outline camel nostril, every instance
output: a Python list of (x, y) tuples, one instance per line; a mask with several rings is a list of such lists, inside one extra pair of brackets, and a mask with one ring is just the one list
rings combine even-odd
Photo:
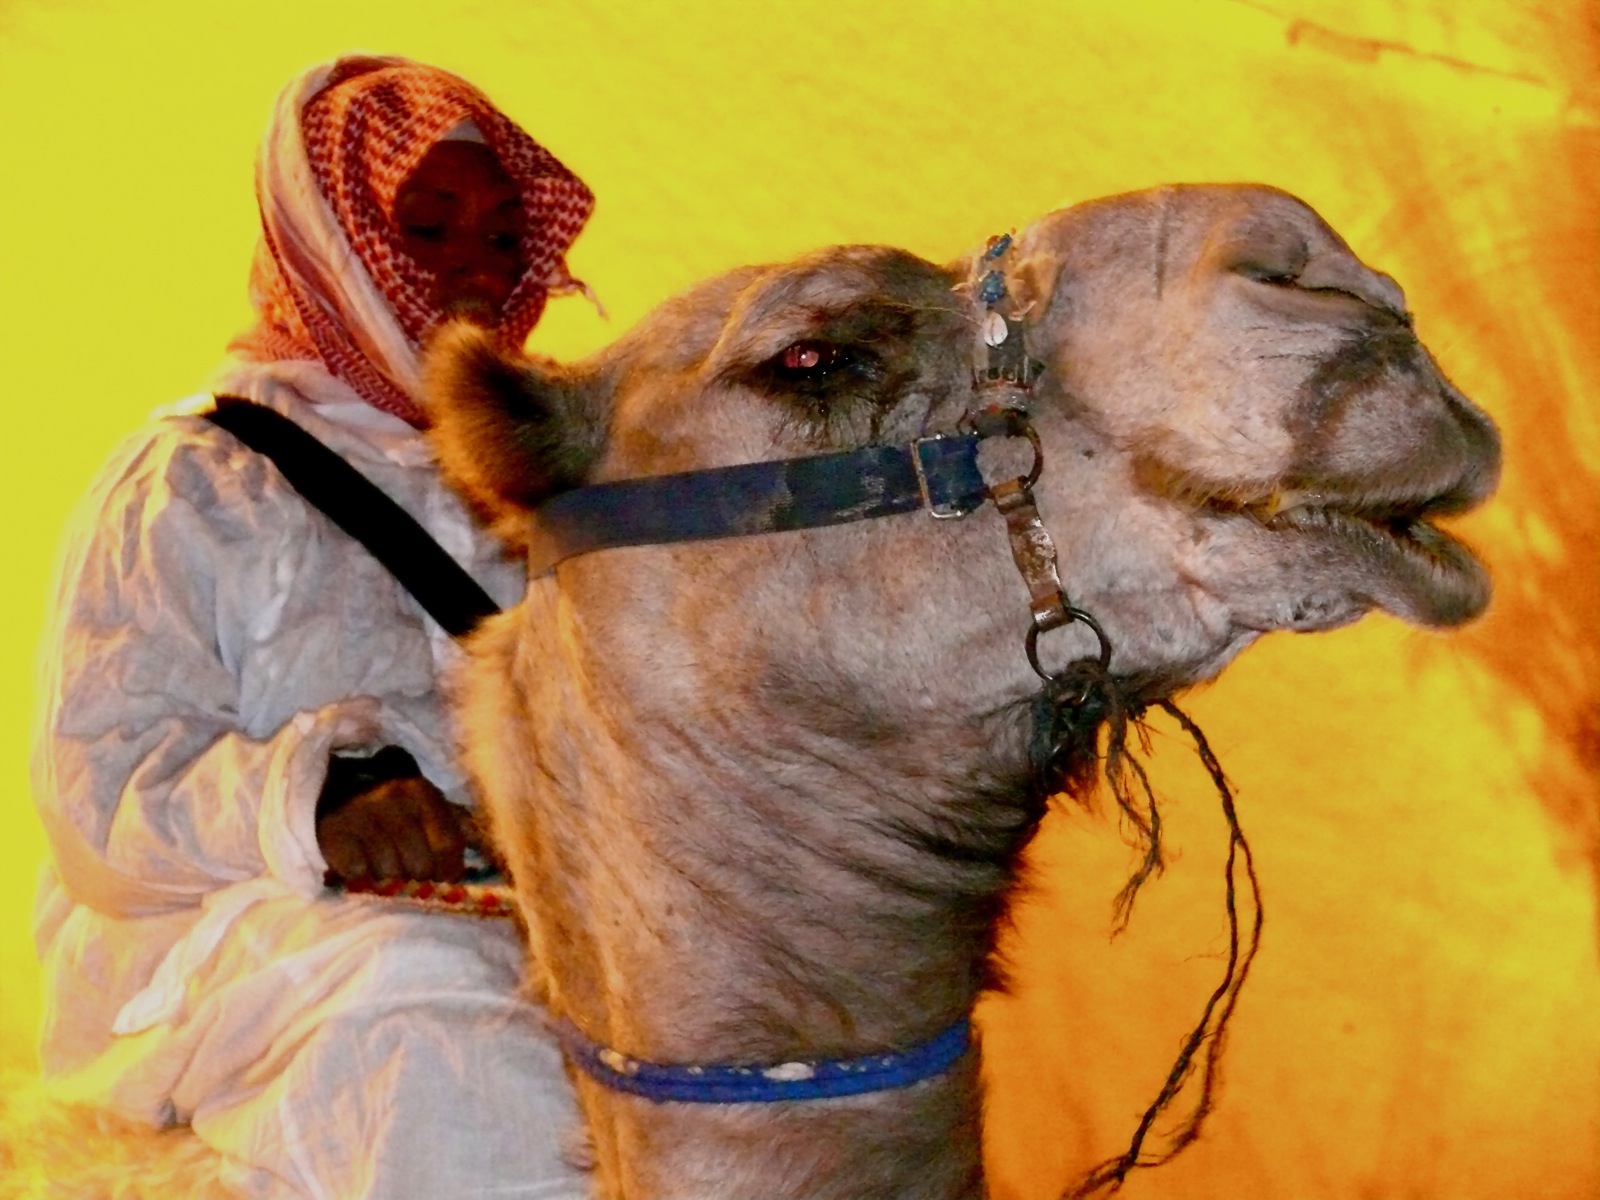
[(1275, 287), (1291, 287), (1299, 285), (1296, 273), (1278, 268), (1252, 263), (1239, 264), (1234, 269), (1237, 274), (1256, 282)]
[(1330, 253), (1315, 256), (1299, 274), (1297, 285), (1308, 291), (1342, 293), (1392, 316), (1409, 328), (1410, 318), (1403, 290), (1390, 276), (1366, 267), (1348, 253)]

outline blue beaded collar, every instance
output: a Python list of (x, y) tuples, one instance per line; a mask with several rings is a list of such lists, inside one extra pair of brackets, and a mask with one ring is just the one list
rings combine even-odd
[(706, 1104), (766, 1103), (834, 1098), (905, 1088), (945, 1072), (965, 1054), (971, 1044), (970, 1021), (964, 1017), (936, 1037), (907, 1050), (839, 1060), (798, 1061), (767, 1065), (665, 1065), (637, 1060), (593, 1042), (568, 1021), (557, 1022), (554, 1030), (570, 1062), (605, 1087), (656, 1102), (669, 1101)]

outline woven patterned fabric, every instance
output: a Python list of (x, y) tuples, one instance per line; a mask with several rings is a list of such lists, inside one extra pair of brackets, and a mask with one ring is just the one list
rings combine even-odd
[(440, 70), (398, 58), (352, 57), (309, 70), (282, 92), (258, 159), (257, 188), (264, 232), (252, 267), (251, 292), (258, 323), (233, 343), (233, 349), (258, 360), (309, 359), (320, 362), (372, 404), (422, 427), (427, 420), (419, 405), (418, 346), (443, 316), (432, 301), (433, 277), (402, 251), (392, 212), (396, 192), (432, 147), (469, 121), (496, 156), (521, 195), (526, 227), (520, 249), (526, 270), (505, 304), (496, 332), (507, 346), (519, 346), (536, 323), (551, 292), (574, 288), (563, 256), (591, 213), (594, 199), (585, 184), (462, 79)]
[(339, 882), (338, 887), (348, 895), (366, 897), (439, 912), (490, 918), (518, 919), (514, 890), (507, 884), (473, 883), (452, 884), (398, 879), (380, 879), (361, 878)]

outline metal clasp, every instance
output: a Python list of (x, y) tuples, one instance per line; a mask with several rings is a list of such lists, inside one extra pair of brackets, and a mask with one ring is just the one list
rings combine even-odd
[(923, 506), (934, 519), (945, 520), (964, 518), (982, 506), (986, 498), (980, 495), (974, 503), (964, 507), (957, 503), (936, 503), (932, 495), (928, 477), (928, 469), (924, 461), (924, 446), (951, 440), (951, 435), (939, 434), (915, 438), (912, 443), (912, 464), (916, 477)]

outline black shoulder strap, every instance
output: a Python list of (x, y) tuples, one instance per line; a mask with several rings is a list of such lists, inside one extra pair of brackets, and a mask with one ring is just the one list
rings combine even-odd
[(270, 459), (296, 491), (374, 555), (449, 634), (460, 639), (499, 608), (481, 587), (408, 513), (340, 456), (288, 418), (271, 409), (236, 396), (216, 396), (216, 409), (206, 417), (250, 448)]

